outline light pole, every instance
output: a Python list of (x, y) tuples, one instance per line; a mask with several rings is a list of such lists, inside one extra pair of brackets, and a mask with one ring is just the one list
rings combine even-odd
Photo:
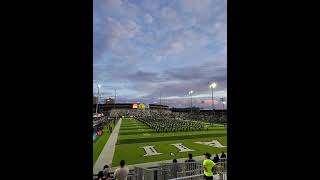
[(116, 122), (117, 120), (117, 113), (115, 107), (116, 109), (116, 104), (115, 106), (116, 100), (116, 89), (114, 89), (115, 93), (114, 100), (114, 110), (116, 114)]
[(100, 84), (96, 85), (98, 86), (98, 93), (96, 105), (96, 117), (98, 120), (98, 106), (99, 102), (100, 90), (101, 85)]
[(209, 85), (209, 89), (210, 87), (212, 90), (212, 112), (214, 112), (214, 105), (213, 92), (214, 87), (215, 89), (217, 85), (214, 81), (213, 83)]
[(192, 98), (193, 90), (189, 91), (189, 93), (190, 97), (191, 95), (191, 114), (192, 112)]

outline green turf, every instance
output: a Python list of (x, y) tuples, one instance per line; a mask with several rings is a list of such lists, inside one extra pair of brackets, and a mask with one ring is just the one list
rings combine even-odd
[(98, 158), (103, 148), (108, 140), (109, 136), (110, 136), (110, 132), (109, 132), (108, 128), (104, 128), (103, 131), (103, 135), (99, 137), (97, 137), (97, 138), (93, 143), (93, 164), (94, 166), (95, 162)]
[[(219, 153), (223, 151), (227, 152), (227, 148), (218, 148), (192, 143), (198, 141), (205, 141), (218, 140), (222, 144), (226, 146), (227, 144), (227, 134), (226, 130), (223, 126), (216, 124), (210, 127), (209, 124), (204, 125), (209, 128), (209, 130), (182, 132), (158, 133), (151, 129), (147, 126), (140, 122), (133, 119), (126, 119), (124, 118), (121, 126), (116, 147), (115, 153), (113, 159), (112, 165), (117, 166), (121, 159), (125, 159), (127, 164), (135, 164), (165, 160), (170, 160), (170, 159), (187, 157), (189, 152), (180, 153), (178, 149), (170, 144), (178, 143), (182, 143), (187, 147), (194, 150), (192, 153), (195, 156), (201, 155), (206, 152), (214, 154)], [(154, 156), (144, 157), (145, 152), (144, 151), (143, 146), (147, 146), (150, 145), (154, 145), (156, 150), (160, 153), (164, 154)], [(171, 157), (170, 152), (174, 153), (175, 155)]]

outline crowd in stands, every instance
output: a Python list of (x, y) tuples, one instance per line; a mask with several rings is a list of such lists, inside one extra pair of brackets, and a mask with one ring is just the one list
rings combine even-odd
[(110, 118), (106, 116), (102, 116), (104, 117), (94, 118), (93, 121), (93, 133), (98, 132), (100, 130), (104, 130), (102, 129), (107, 128), (111, 134), (112, 130), (112, 124), (115, 125), (116, 121), (116, 119)]
[(137, 117), (146, 117), (150, 116), (155, 117), (160, 117), (168, 119), (185, 120), (199, 121), (213, 123), (226, 123), (227, 121), (227, 115), (223, 114), (213, 114), (212, 111), (196, 112), (190, 113), (192, 112), (174, 112), (169, 109), (161, 109), (163, 110), (157, 109), (111, 109), (109, 115), (111, 117), (123, 117), (121, 116), (130, 117), (130, 116)]

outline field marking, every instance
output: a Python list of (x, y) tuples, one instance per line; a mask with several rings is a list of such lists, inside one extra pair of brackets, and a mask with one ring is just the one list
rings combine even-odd
[(179, 149), (180, 151), (178, 152), (184, 152), (195, 151), (192, 149), (190, 149), (185, 146), (181, 143), (178, 143), (174, 144), (170, 144), (172, 145)]
[(122, 120), (121, 118), (120, 118), (117, 123), (113, 130), (112, 134), (110, 135), (108, 140), (100, 154), (94, 165), (93, 169), (93, 173), (96, 174), (103, 169), (103, 166), (107, 164), (111, 166), (115, 150), (116, 144), (118, 137), (119, 132)]
[(144, 156), (146, 157), (148, 156), (159, 155), (163, 153), (158, 153), (156, 149), (155, 150), (154, 145), (150, 145), (152, 146), (147, 146), (141, 147), (145, 150), (146, 154)]
[(207, 145), (213, 147), (222, 148), (227, 147), (223, 145), (218, 141), (217, 140), (213, 140), (209, 142), (193, 142), (197, 144)]

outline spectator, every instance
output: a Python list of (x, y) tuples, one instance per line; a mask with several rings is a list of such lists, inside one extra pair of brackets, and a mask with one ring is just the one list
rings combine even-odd
[(222, 163), (223, 162), (226, 160), (226, 155), (222, 150), (222, 153), (220, 157)]
[(106, 177), (106, 180), (111, 180), (111, 177), (109, 172)]
[[(184, 162), (187, 162), (186, 169), (187, 171), (191, 171), (196, 169), (196, 164), (194, 163), (195, 161), (196, 160), (192, 159), (192, 155), (190, 152), (188, 155), (189, 158)], [(186, 175), (188, 176), (193, 175), (194, 175), (194, 172), (188, 172)]]
[(105, 165), (103, 169), (103, 173), (104, 177), (107, 177), (108, 173), (109, 175), (109, 171), (108, 167), (109, 169), (108, 165)]
[(216, 154), (216, 155), (213, 159), (213, 161), (214, 163), (218, 163), (220, 160), (218, 154)]
[(189, 158), (184, 162), (195, 162), (194, 158), (193, 160), (192, 157), (192, 153), (189, 153), (188, 156)]
[(213, 180), (213, 174), (212, 170), (213, 168), (216, 164), (210, 159), (211, 155), (212, 154), (207, 153), (203, 154), (205, 155), (205, 160), (203, 161), (204, 173), (204, 179), (207, 180)]
[(177, 172), (179, 171), (179, 167), (177, 163), (177, 160), (175, 159), (173, 159), (173, 163), (171, 171), (171, 173), (173, 177), (173, 178), (177, 178)]
[(103, 171), (99, 171), (97, 180), (105, 180), (105, 178), (103, 178)]
[(115, 179), (118, 180), (127, 180), (127, 175), (128, 177), (129, 172), (128, 168), (125, 167), (125, 162), (126, 161), (122, 160), (120, 162), (120, 168), (116, 169), (114, 175), (115, 173)]

